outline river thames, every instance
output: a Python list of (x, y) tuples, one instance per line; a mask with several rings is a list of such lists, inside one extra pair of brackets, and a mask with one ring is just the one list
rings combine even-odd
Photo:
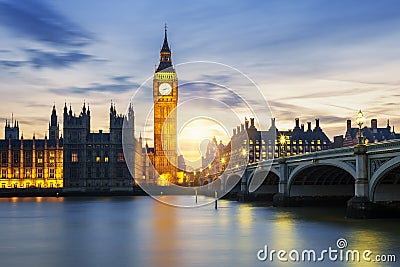
[[(371, 259), (376, 255), (395, 255), (397, 262), (386, 263), (370, 262), (361, 262), (362, 266), (399, 266), (400, 248), (400, 220), (351, 220), (345, 218), (345, 208), (332, 207), (322, 208), (276, 208), (263, 204), (250, 204), (224, 200), (220, 200), (218, 211), (212, 205), (196, 208), (176, 208), (156, 201), (149, 197), (123, 197), (119, 198), (18, 198), (0, 199), (0, 267), (31, 266), (45, 267), (50, 266), (66, 267), (77, 266), (266, 266), (289, 266), (293, 263), (288, 254), (284, 255), (288, 262), (280, 261), (275, 253), (273, 260), (269, 258), (265, 259), (265, 245), (269, 250), (300, 251), (300, 260), (294, 266), (357, 266), (361, 263), (336, 259), (332, 261), (326, 256), (322, 262), (301, 261), (301, 251), (314, 249), (320, 258), (320, 251), (331, 248), (338, 250), (337, 240), (341, 238), (348, 243), (346, 249), (362, 251), (368, 250), (372, 252)], [(194, 203), (194, 198), (190, 196), (168, 197), (164, 198), (181, 198), (181, 202)], [(258, 255), (266, 260), (261, 262)]]

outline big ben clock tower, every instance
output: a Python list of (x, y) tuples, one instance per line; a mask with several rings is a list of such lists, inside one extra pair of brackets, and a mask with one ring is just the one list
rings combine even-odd
[(176, 184), (177, 178), (177, 123), (176, 110), (178, 99), (178, 82), (176, 73), (171, 61), (171, 51), (168, 44), (167, 37), (167, 28), (165, 25), (165, 33), (163, 45), (160, 52), (160, 61), (153, 78), (153, 90), (154, 112), (154, 156), (153, 165), (160, 176), (158, 180), (158, 184), (164, 184), (168, 181)]

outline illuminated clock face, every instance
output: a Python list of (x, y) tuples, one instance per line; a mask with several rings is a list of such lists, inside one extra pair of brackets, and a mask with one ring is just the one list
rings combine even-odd
[(159, 89), (159, 93), (162, 95), (167, 95), (171, 93), (172, 89), (171, 85), (168, 83), (162, 83), (161, 85), (160, 83)]

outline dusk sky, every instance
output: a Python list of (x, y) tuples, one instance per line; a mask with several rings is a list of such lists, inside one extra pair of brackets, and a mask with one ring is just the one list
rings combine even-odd
[[(346, 119), (354, 119), (359, 108), (364, 111), (368, 122), (377, 117), (379, 126), (385, 127), (387, 118), (400, 129), (399, 94), (400, 80), (400, 1), (369, 1), (194, 1), (185, 3), (181, 1), (58, 1), (0, 1), (0, 87), (1, 93), (0, 120), (11, 119), (11, 112), (19, 122), (25, 138), (31, 138), (34, 131), (37, 137), (43, 137), (46, 131), (52, 106), (55, 102), (61, 125), (64, 102), (72, 105), (74, 112), (78, 114), (84, 100), (89, 103), (92, 114), (92, 130), (108, 129), (108, 111), (111, 99), (116, 103), (117, 111), (123, 114), (136, 88), (154, 74), (154, 65), (158, 63), (160, 48), (162, 44), (164, 23), (168, 23), (168, 37), (174, 64), (193, 61), (209, 61), (222, 63), (238, 69), (255, 81), (269, 103), (279, 129), (286, 130), (294, 127), (294, 118), (299, 117), (302, 124), (320, 117), (322, 127), (332, 140), (334, 135), (345, 134)], [(142, 130), (143, 124), (138, 118), (137, 129)]]

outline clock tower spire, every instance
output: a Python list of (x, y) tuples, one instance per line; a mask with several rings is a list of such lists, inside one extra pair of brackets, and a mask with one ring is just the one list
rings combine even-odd
[(172, 69), (172, 65), (171, 52), (168, 42), (167, 35), (167, 26), (165, 23), (164, 30), (164, 40), (160, 53), (160, 61), (157, 69), (156, 72), (162, 71), (166, 69)]
[(177, 153), (177, 123), (176, 110), (178, 99), (178, 79), (174, 68), (172, 64), (171, 53), (167, 37), (167, 25), (164, 26), (164, 41), (160, 53), (160, 61), (153, 78), (153, 91), (154, 113), (154, 153), (153, 164), (159, 176), (158, 180), (158, 184), (163, 185), (168, 184), (168, 182), (177, 183), (177, 164), (178, 160)]

